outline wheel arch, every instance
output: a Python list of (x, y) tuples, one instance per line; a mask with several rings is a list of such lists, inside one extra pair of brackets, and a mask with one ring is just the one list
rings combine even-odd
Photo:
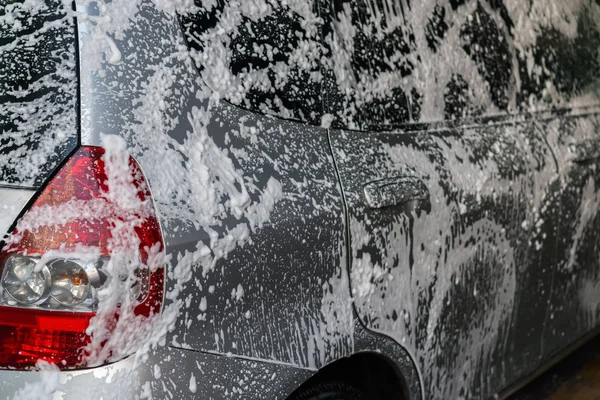
[(338, 359), (321, 368), (318, 372), (301, 385), (289, 398), (291, 400), (308, 389), (327, 383), (341, 383), (349, 385), (363, 393), (367, 398), (377, 400), (405, 400), (412, 399), (408, 383), (395, 362), (389, 357), (380, 352), (374, 351), (359, 351), (349, 356)]
[(382, 393), (375, 392), (374, 396), (369, 398), (385, 400), (420, 400), (424, 399), (422, 378), (414, 358), (410, 352), (390, 337), (365, 329), (359, 321), (355, 319), (354, 337), (355, 341), (353, 354), (338, 359), (322, 367), (310, 378), (303, 383), (289, 398), (294, 400), (294, 396), (307, 388), (319, 383), (330, 381), (347, 383), (362, 390), (367, 389), (369, 395), (373, 393), (372, 389), (380, 387), (383, 379), (389, 385), (383, 388)]

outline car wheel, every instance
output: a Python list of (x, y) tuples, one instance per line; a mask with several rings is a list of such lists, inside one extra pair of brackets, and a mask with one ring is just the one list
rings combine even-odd
[(342, 381), (327, 381), (325, 382), (321, 382), (300, 390), (292, 395), (288, 400), (368, 400), (367, 396), (361, 391)]

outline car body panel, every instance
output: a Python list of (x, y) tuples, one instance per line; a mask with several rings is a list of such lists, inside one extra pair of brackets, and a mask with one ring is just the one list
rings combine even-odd
[(553, 275), (551, 303), (544, 333), (544, 346), (549, 353), (557, 353), (565, 346), (565, 342), (570, 342), (597, 328), (600, 322), (598, 305), (600, 282), (600, 174), (600, 157), (597, 146), (600, 142), (600, 110), (596, 107), (569, 114), (541, 123), (547, 135), (547, 139), (555, 155), (560, 168), (561, 188), (559, 197), (561, 206), (558, 230), (558, 237), (555, 268)]
[[(580, 219), (595, 219), (594, 162), (567, 168), (563, 156), (570, 136), (596, 136), (595, 117), (574, 117), (598, 104), (598, 42), (597, 5), (584, 3), (572, 8), (565, 4), (553, 22), (541, 23), (545, 3), (530, 4), (526, 12), (511, 2), (458, 1), (445, 2), (425, 1), (414, 3), (355, 1), (334, 2), (333, 12), (324, 16), (325, 39), (331, 54), (326, 62), (328, 111), (336, 116), (331, 141), (347, 204), (352, 288), (359, 317), (368, 328), (391, 336), (413, 354), (423, 376), (426, 398), (490, 397), (524, 376), (529, 376), (560, 349), (559, 335), (565, 347), (596, 327), (595, 317), (581, 312), (582, 295), (589, 306), (594, 305), (597, 234)], [(569, 267), (565, 267), (565, 254), (581, 259), (579, 284), (569, 283)], [(559, 292), (587, 286), (563, 304)], [(577, 21), (577, 29), (566, 32), (561, 18)], [(579, 120), (575, 129), (563, 122), (572, 118)], [(572, 309), (558, 318), (558, 310)]]
[[(258, 115), (223, 102), (213, 105), (211, 99), (198, 95), (209, 91), (192, 65), (172, 56), (184, 41), (177, 20), (155, 10), (150, 6), (137, 16), (137, 23), (128, 30), (125, 39), (131, 45), (120, 53), (124, 59), (144, 47), (148, 57), (141, 62), (107, 66), (100, 79), (96, 74), (92, 60), (85, 57), (91, 35), (81, 34), (83, 144), (100, 145), (112, 134), (126, 138), (131, 153), (142, 169), (151, 187), (165, 238), (166, 251), (171, 260), (167, 311), (180, 314), (167, 341), (170, 345), (193, 350), (217, 352), (315, 369), (353, 352), (353, 316), (345, 263), (346, 253), (342, 198), (329, 149), (326, 129)], [(157, 110), (154, 103), (156, 91), (167, 89), (181, 95), (169, 97), (170, 102)], [(121, 96), (113, 97), (113, 88), (105, 82), (115, 82)], [(138, 86), (139, 81), (150, 82), (143, 89)]]
[[(523, 358), (533, 358), (536, 368), (542, 355), (539, 347), (550, 288), (550, 274), (542, 273), (544, 259), (531, 244), (531, 231), (522, 228), (524, 221), (536, 221), (535, 210), (542, 207), (546, 198), (537, 194), (548, 191), (557, 174), (551, 153), (530, 121), (512, 121), (503, 123), (389, 133), (332, 132), (332, 142), (349, 209), (350, 242), (352, 247), (351, 280), (358, 314), (369, 328), (389, 335), (412, 351), (424, 378), (426, 398), (451, 398), (463, 395), (479, 397), (489, 396), (515, 378), (512, 373)], [(364, 186), (387, 178), (399, 182), (408, 176), (422, 181), (428, 192), (421, 200), (404, 199), (385, 207), (373, 207), (365, 195)], [(547, 296), (532, 299), (525, 289), (532, 285)], [(541, 246), (553, 249), (555, 236), (549, 235)], [(513, 337), (528, 337), (525, 342), (518, 343)], [(506, 359), (513, 359), (515, 365), (504, 365)]]

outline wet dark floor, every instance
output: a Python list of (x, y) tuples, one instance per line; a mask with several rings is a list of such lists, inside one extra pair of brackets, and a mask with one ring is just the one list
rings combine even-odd
[(512, 396), (508, 397), (508, 400), (600, 400), (600, 336), (597, 336), (540, 376)]

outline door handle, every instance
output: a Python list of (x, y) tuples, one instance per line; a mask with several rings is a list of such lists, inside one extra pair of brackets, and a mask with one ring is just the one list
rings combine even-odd
[(426, 200), (429, 195), (428, 189), (422, 180), (416, 177), (406, 176), (398, 177), (386, 178), (370, 182), (364, 186), (364, 193), (369, 207), (374, 208), (383, 208), (393, 206), (397, 206), (412, 201), (419, 201)]
[(569, 144), (569, 150), (571, 154), (569, 161), (579, 163), (583, 163), (590, 162), (595, 160), (600, 159), (600, 139), (590, 139), (576, 143)]

